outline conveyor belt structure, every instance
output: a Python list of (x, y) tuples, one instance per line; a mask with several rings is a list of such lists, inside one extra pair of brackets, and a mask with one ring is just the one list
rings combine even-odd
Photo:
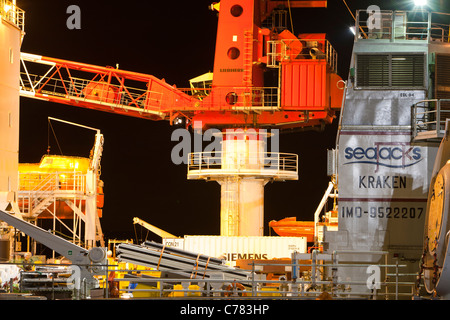
[(223, 264), (222, 260), (205, 255), (165, 246), (154, 242), (147, 242), (140, 245), (132, 244), (121, 244), (117, 246), (116, 250), (119, 261), (123, 261), (139, 265), (150, 267), (160, 271), (168, 271), (183, 278), (198, 279), (207, 279), (216, 278), (227, 280), (247, 280), (250, 276), (250, 272), (237, 269)]

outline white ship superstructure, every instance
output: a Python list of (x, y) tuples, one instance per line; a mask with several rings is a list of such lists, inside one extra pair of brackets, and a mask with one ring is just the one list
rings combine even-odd
[[(18, 77), (20, 77), (20, 50), (24, 33), (24, 11), (17, 7), (15, 1), (0, 1), (0, 61), (2, 61), (0, 69), (0, 179), (0, 210), (8, 209), (17, 212), (18, 208), (16, 202), (16, 197), (18, 189), (19, 142), (19, 88)], [(8, 261), (12, 246), (10, 239), (12, 229), (0, 221), (0, 261)]]
[[(356, 32), (345, 101), (338, 133), (337, 154), (337, 175), (339, 194), (339, 220), (338, 231), (326, 231), (324, 247), (327, 252), (336, 254), (340, 262), (405, 265), (401, 272), (405, 274), (404, 281), (414, 281), (419, 270), (423, 251), (423, 233), (430, 179), (440, 137), (436, 133), (418, 136), (415, 129), (418, 118), (413, 115), (413, 105), (422, 101), (441, 98), (445, 90), (437, 73), (450, 71), (450, 66), (445, 59), (450, 53), (448, 30), (441, 24), (448, 16), (417, 10), (409, 12), (403, 11), (378, 11), (362, 10), (357, 13)], [(359, 268), (340, 268), (337, 277), (352, 284), (352, 290), (366, 294), (372, 290), (366, 283), (372, 271), (365, 265)], [(384, 281), (395, 271), (380, 267), (380, 280)], [(411, 294), (413, 288), (406, 286), (399, 291)]]

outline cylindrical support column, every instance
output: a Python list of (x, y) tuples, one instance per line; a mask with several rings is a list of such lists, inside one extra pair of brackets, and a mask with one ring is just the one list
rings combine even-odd
[(264, 226), (264, 189), (265, 181), (261, 179), (242, 179), (240, 182), (240, 199), (239, 203), (240, 205), (241, 219), (239, 225), (239, 235), (252, 236), (263, 236)]
[(86, 177), (86, 195), (85, 206), (86, 210), (85, 215), (85, 240), (86, 248), (90, 248), (95, 247), (96, 239), (96, 224), (97, 206), (96, 202), (97, 198), (97, 178), (96, 174), (92, 171), (88, 170)]
[(243, 178), (236, 177), (236, 178), (231, 177), (218, 181), (221, 185), (221, 236), (263, 236), (264, 214), (264, 190), (265, 180), (261, 179)]
[[(257, 172), (263, 169), (264, 164), (265, 144), (264, 136), (260, 135), (257, 130), (252, 129), (250, 130), (232, 130), (223, 132), (222, 151), (222, 170), (226, 171), (230, 170), (230, 175), (218, 180), (221, 185), (221, 236), (263, 236), (264, 212), (264, 191), (265, 179), (259, 179), (255, 178)], [(250, 175), (254, 170), (255, 176)]]
[(278, 150), (278, 144), (271, 141), (271, 151), (267, 153), (266, 146), (267, 138), (273, 135), (265, 130), (249, 128), (250, 129), (226, 129), (221, 132), (221, 146), (220, 158), (216, 155), (220, 152), (215, 151), (213, 155), (210, 151), (190, 154), (189, 160), (191, 164), (188, 168), (188, 179), (202, 179), (217, 181), (221, 186), (221, 218), (220, 235), (225, 236), (264, 236), (264, 188), (267, 181), (283, 180), (298, 180), (297, 163), (297, 156), (293, 154), (281, 154), (273, 149)]

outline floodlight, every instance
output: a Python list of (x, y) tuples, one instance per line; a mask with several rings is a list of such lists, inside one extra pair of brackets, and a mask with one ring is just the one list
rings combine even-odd
[(427, 4), (427, 0), (414, 0), (414, 5), (417, 6), (426, 6)]
[(6, 13), (10, 12), (8, 11), (11, 10), (12, 6), (8, 4), (5, 3), (4, 5), (4, 9), (3, 7), (5, 13)]

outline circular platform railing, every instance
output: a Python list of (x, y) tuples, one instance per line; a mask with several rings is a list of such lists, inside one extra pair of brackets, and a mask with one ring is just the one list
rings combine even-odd
[(195, 152), (188, 155), (188, 179), (213, 179), (232, 175), (281, 180), (294, 180), (298, 179), (298, 155), (294, 154), (273, 152), (267, 152), (245, 153), (244, 155), (226, 154), (222, 152)]

